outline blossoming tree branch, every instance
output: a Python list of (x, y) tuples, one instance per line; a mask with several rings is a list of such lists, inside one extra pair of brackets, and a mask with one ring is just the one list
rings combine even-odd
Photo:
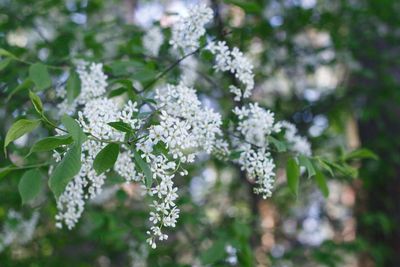
[[(251, 100), (255, 84), (252, 64), (242, 51), (219, 38), (229, 38), (229, 33), (218, 37), (208, 35), (206, 28), (213, 19), (213, 11), (205, 5), (191, 7), (187, 15), (181, 17), (173, 24), (170, 35), (165, 35), (159, 26), (153, 26), (143, 37), (142, 42), (150, 57), (157, 58), (161, 45), (169, 45), (171, 56), (176, 59), (169, 67), (152, 76), (143, 87), (136, 83), (134, 78), (120, 76), (115, 69), (105, 68), (102, 63), (90, 62), (77, 58), (72, 66), (52, 66), (37, 62), (27, 62), (2, 49), (0, 55), (11, 60), (20, 61), (29, 66), (29, 77), (8, 95), (10, 102), (15, 93), (25, 91), (37, 113), (37, 119), (20, 118), (9, 129), (4, 142), (4, 152), (8, 153), (14, 141), (39, 127), (51, 128), (53, 135), (36, 141), (30, 148), (29, 154), (52, 152), (52, 158), (29, 165), (11, 165), (1, 169), (1, 175), (17, 170), (26, 169), (18, 187), (24, 204), (39, 195), (39, 186), (42, 174), (38, 169), (42, 168), (48, 170), (48, 186), (54, 195), (58, 210), (53, 222), (58, 227), (74, 228), (84, 214), (85, 206), (89, 200), (101, 195), (105, 183), (111, 173), (121, 176), (125, 183), (138, 183), (149, 198), (149, 223), (147, 243), (154, 249), (159, 241), (168, 239), (168, 228), (176, 227), (181, 208), (177, 204), (180, 189), (174, 183), (176, 176), (189, 176), (188, 166), (212, 158), (240, 167), (254, 188), (254, 193), (266, 199), (273, 195), (277, 164), (286, 164), (287, 187), (297, 196), (301, 176), (313, 178), (325, 196), (329, 194), (325, 176), (337, 172), (355, 176), (356, 170), (348, 164), (353, 159), (364, 155), (359, 152), (350, 153), (340, 160), (321, 155), (314, 155), (309, 141), (299, 134), (295, 125), (285, 120), (279, 120), (279, 115)], [(207, 75), (211, 77), (219, 71), (232, 83), (226, 88), (219, 88), (217, 84), (210, 83), (208, 90), (213, 90), (214, 99), (209, 100), (199, 97), (199, 88), (194, 87), (194, 75), (183, 63), (195, 64), (201, 60), (210, 69)], [(54, 90), (58, 100), (56, 114), (46, 109), (46, 102), (36, 93), (42, 90)], [(52, 84), (51, 73), (55, 69), (64, 71), (68, 78), (60, 84)], [(227, 94), (232, 110), (228, 113), (220, 111), (218, 101)], [(175, 83), (165, 83), (163, 79), (181, 67), (181, 71)], [(165, 36), (171, 36), (165, 43)]]

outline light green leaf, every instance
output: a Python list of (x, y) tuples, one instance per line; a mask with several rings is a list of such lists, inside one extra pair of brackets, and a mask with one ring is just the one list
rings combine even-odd
[(31, 153), (49, 151), (54, 149), (63, 145), (71, 144), (72, 143), (72, 139), (70, 135), (64, 135), (62, 136), (57, 136), (47, 137), (40, 140), (35, 143), (30, 150), (27, 156), (25, 157), (28, 157)]
[(316, 173), (315, 169), (310, 159), (304, 156), (305, 155), (301, 155), (298, 157), (300, 165), (305, 167), (307, 169), (308, 177), (309, 178), (315, 175)]
[(36, 111), (40, 114), (44, 113), (43, 112), (43, 105), (41, 99), (36, 94), (31, 91), (29, 91), (29, 96), (32, 103)]
[(41, 63), (35, 63), (30, 66), (29, 71), (29, 76), (30, 78), (34, 83), (37, 89), (38, 90), (42, 90), (47, 88), (51, 86), (51, 78), (48, 71), (47, 67)]
[(87, 138), (87, 137), (76, 120), (67, 115), (64, 115), (61, 119), (62, 124), (65, 126), (68, 132), (69, 133), (70, 133), (74, 141), (80, 144), (82, 144)]
[(315, 180), (320, 190), (325, 198), (327, 198), (329, 195), (329, 190), (326, 179), (324, 175), (321, 171), (318, 170), (316, 171)]
[(29, 202), (37, 197), (43, 187), (43, 180), (40, 172), (36, 169), (31, 169), (33, 170), (26, 171), (20, 179), (18, 187), (22, 202), (23, 205)]
[(79, 173), (81, 166), (81, 144), (75, 143), (70, 146), (70, 148), (61, 161), (55, 168), (49, 180), (49, 186), (57, 199), (64, 191), (68, 183), (72, 180), (75, 175)]
[(140, 155), (135, 149), (134, 151), (133, 149), (135, 162), (138, 168), (144, 173), (146, 180), (146, 185), (149, 189), (150, 188), (153, 182), (153, 177), (149, 166), (148, 163), (143, 160)]
[(122, 132), (131, 133), (133, 132), (133, 130), (130, 125), (126, 123), (121, 121), (116, 121), (118, 122), (111, 122), (107, 124), (109, 125), (115, 129)]
[(293, 194), (297, 196), (298, 194), (299, 183), (300, 171), (299, 167), (297, 163), (294, 158), (289, 158), (287, 162), (287, 163), (286, 169), (287, 181), (289, 188)]
[(320, 165), (320, 167), (329, 172), (329, 173), (333, 178), (334, 174), (333, 171), (329, 164), (327, 160), (319, 158), (317, 158), (318, 161)]
[(378, 156), (370, 150), (365, 148), (361, 148), (350, 152), (344, 156), (344, 160), (346, 161), (356, 159), (371, 159), (378, 160)]
[(4, 151), (6, 154), (6, 148), (9, 144), (10, 143), (15, 140), (27, 133), (31, 132), (32, 131), (38, 127), (40, 123), (40, 120), (32, 120), (22, 119), (15, 122), (8, 131), (5, 138), (4, 145)]
[(285, 152), (287, 150), (287, 146), (285, 142), (283, 141), (281, 141), (271, 136), (268, 136), (267, 138), (269, 142), (273, 144), (278, 151), (279, 152)]
[(8, 57), (11, 58), (16, 59), (17, 57), (15, 55), (8, 51), (4, 49), (0, 48), (0, 56)]
[(81, 82), (79, 77), (77, 73), (75, 72), (71, 72), (67, 82), (66, 89), (67, 93), (67, 97), (68, 103), (72, 103), (75, 98), (80, 94)]
[(94, 159), (93, 166), (97, 173), (98, 174), (100, 174), (113, 167), (118, 157), (119, 151), (119, 145), (114, 143), (110, 143), (101, 150)]
[(248, 13), (257, 13), (261, 12), (262, 9), (261, 6), (254, 1), (240, 0), (224, 0), (224, 2), (228, 3), (233, 4), (241, 8)]

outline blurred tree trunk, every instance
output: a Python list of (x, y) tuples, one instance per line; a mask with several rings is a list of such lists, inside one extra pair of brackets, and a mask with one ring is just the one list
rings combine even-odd
[[(390, 24), (386, 24), (386, 33), (376, 27), (376, 23), (373, 19), (361, 21), (355, 18), (352, 24), (351, 41), (351, 48), (356, 61), (360, 63), (362, 68), (361, 72), (353, 73), (349, 85), (349, 95), (358, 117), (358, 122), (361, 145), (373, 151), (380, 156), (380, 161), (365, 161), (360, 171), (360, 175), (362, 184), (355, 184), (361, 191), (356, 192), (358, 197), (356, 206), (357, 228), (357, 234), (359, 238), (368, 241), (369, 246), (367, 250), (369, 255), (361, 255), (359, 263), (361, 267), (375, 266), (396, 267), (400, 266), (400, 205), (400, 89), (399, 85), (400, 77), (400, 64), (398, 60), (399, 50), (399, 39), (389, 34), (395, 30), (390, 28)], [(388, 10), (396, 10), (387, 3)]]

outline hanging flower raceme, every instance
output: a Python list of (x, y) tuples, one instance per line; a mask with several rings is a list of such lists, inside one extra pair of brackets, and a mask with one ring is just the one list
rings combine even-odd
[[(228, 122), (228, 127), (223, 128), (222, 115), (207, 106), (199, 99), (198, 94), (193, 85), (196, 79), (186, 77), (185, 70), (176, 84), (163, 84), (151, 93), (143, 91), (137, 92), (139, 101), (134, 102), (123, 97), (110, 97), (107, 91), (110, 87), (102, 64), (78, 61), (76, 71), (76, 78), (80, 80), (80, 93), (72, 100), (63, 87), (56, 89), (56, 96), (62, 100), (58, 106), (60, 115), (67, 114), (76, 115), (76, 120), (70, 119), (79, 131), (78, 135), (63, 121), (63, 126), (50, 125), (56, 128), (57, 134), (73, 140), (72, 144), (64, 143), (55, 149), (53, 155), (56, 162), (63, 162), (74, 148), (79, 147), (74, 161), (78, 162), (76, 171), (70, 175), (57, 196), (57, 205), (56, 226), (71, 229), (76, 225), (84, 211), (86, 202), (100, 196), (109, 173), (112, 170), (123, 178), (126, 183), (137, 182), (150, 199), (149, 226), (147, 241), (151, 247), (156, 248), (158, 242), (168, 239), (165, 228), (175, 227), (180, 215), (180, 210), (176, 203), (179, 191), (174, 181), (176, 177), (188, 175), (187, 164), (194, 163), (203, 155), (213, 155), (225, 160), (234, 152), (238, 152), (239, 156), (231, 161), (240, 167), (255, 184), (254, 192), (265, 198), (272, 196), (275, 178), (275, 166), (270, 139), (282, 130), (291, 152), (311, 156), (311, 147), (306, 139), (298, 135), (296, 127), (288, 122), (276, 122), (274, 113), (248, 101), (242, 106), (235, 106), (232, 111), (235, 120)], [(214, 70), (233, 73), (239, 82), (237, 86), (231, 85), (226, 89), (235, 94), (235, 100), (243, 100), (250, 97), (254, 86), (253, 66), (238, 48), (230, 49), (224, 41), (208, 43), (207, 49), (215, 56)], [(195, 56), (194, 50), (199, 49), (199, 39), (206, 34), (205, 26), (212, 18), (212, 10), (202, 4), (190, 9), (187, 15), (179, 18), (172, 28), (172, 36), (170, 42), (173, 47)], [(163, 40), (162, 32), (155, 26), (144, 36), (143, 44), (150, 54), (157, 55)], [(96, 167), (96, 160), (109, 146), (114, 148), (114, 161), (100, 172)], [(61, 164), (49, 168), (51, 176)], [(201, 60), (193, 59), (197, 66)], [(154, 97), (151, 102), (147, 97)], [(115, 187), (109, 192), (115, 192)]]

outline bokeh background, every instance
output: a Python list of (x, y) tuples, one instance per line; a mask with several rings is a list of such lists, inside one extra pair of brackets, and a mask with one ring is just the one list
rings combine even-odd
[[(20, 173), (16, 172), (0, 178), (0, 266), (223, 266), (274, 266), (278, 267), (321, 266), (394, 266), (400, 265), (400, 0), (214, 0), (205, 2), (215, 11), (214, 23), (207, 28), (209, 32), (224, 39), (232, 46), (238, 46), (254, 62), (256, 78), (255, 100), (277, 113), (279, 117), (296, 123), (303, 135), (308, 137), (316, 154), (328, 154), (340, 157), (342, 151), (365, 147), (375, 152), (380, 159), (359, 161), (358, 180), (345, 175), (334, 175), (328, 179), (329, 196), (325, 198), (314, 182), (303, 179), (298, 198), (293, 197), (286, 188), (284, 168), (278, 165), (276, 189), (271, 199), (263, 200), (252, 194), (251, 185), (236, 167), (226, 165), (217, 159), (205, 160), (190, 168), (190, 178), (179, 178), (181, 215), (178, 227), (169, 233), (170, 239), (155, 250), (150, 249), (145, 242), (147, 212), (145, 202), (138, 187), (133, 185), (118, 186), (111, 178), (102, 196), (88, 205), (80, 223), (73, 231), (57, 230), (54, 226), (55, 203), (46, 190), (36, 204), (22, 208), (17, 190)], [(104, 63), (106, 74), (124, 73), (135, 64), (144, 64), (144, 72), (131, 77), (139, 87), (175, 60), (165, 40), (158, 56), (148, 56), (140, 38), (154, 25), (160, 26), (167, 41), (177, 14), (184, 14), (189, 6), (200, 1), (70, 0), (0, 0), (0, 47), (28, 60), (40, 60), (52, 65), (70, 65), (73, 58), (80, 57)], [(0, 121), (1, 143), (13, 118), (26, 112), (29, 101), (24, 94), (17, 92), (10, 101), (7, 96), (27, 75), (27, 69), (21, 62), (9, 61), (4, 56), (0, 62)], [(190, 56), (167, 79), (175, 82), (180, 75), (194, 76), (203, 101), (220, 101), (212, 104), (223, 111), (232, 107), (219, 91), (226, 83), (220, 75), (209, 71), (203, 60)], [(21, 161), (33, 140), (22, 138), (14, 146), (21, 154), (15, 153), (13, 160)], [(47, 109), (55, 108), (57, 99), (55, 92), (46, 92)], [(55, 69), (52, 74), (56, 85), (65, 82), (66, 74)], [(0, 153), (1, 168), (9, 161)]]

